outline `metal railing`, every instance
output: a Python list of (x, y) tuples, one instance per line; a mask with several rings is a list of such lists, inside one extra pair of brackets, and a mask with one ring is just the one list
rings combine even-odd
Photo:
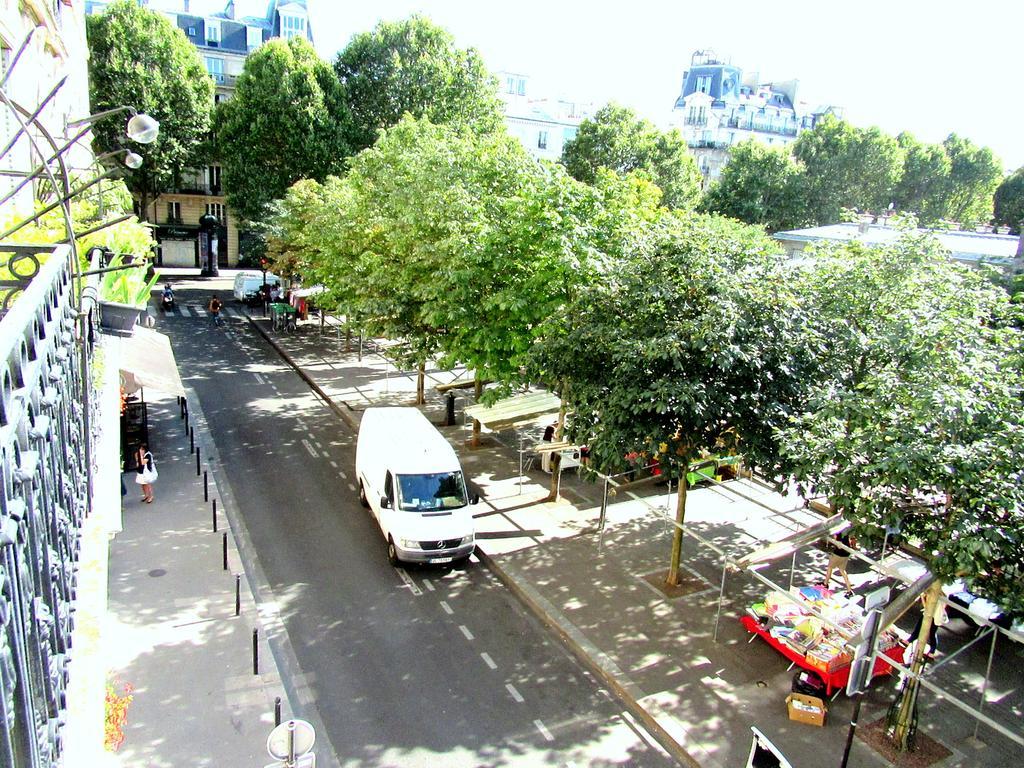
[[(64, 721), (82, 523), (89, 511), (93, 454), (88, 373), (95, 328), (93, 310), (80, 314), (74, 259), (69, 246), (0, 246), (4, 267), (12, 273), (19, 263), (32, 265), (27, 283), (7, 287), (0, 327), (0, 353), (4, 361), (0, 374), (0, 765), (39, 768), (55, 765), (60, 761), (62, 725)], [(96, 289), (85, 288), (84, 297)]]

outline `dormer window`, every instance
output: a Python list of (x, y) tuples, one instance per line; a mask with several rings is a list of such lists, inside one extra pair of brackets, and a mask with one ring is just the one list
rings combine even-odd
[(696, 78), (695, 91), (701, 93), (710, 94), (712, 79), (712, 75), (698, 75)]
[(305, 17), (281, 14), (281, 36), (286, 40), (297, 36), (306, 37), (306, 21)]
[(208, 47), (218, 47), (221, 41), (221, 27), (219, 21), (211, 20), (206, 20), (206, 42)]

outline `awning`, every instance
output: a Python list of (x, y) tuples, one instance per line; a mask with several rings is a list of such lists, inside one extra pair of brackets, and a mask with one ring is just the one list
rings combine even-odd
[(738, 569), (748, 568), (756, 564), (769, 562), (786, 556), (826, 536), (834, 535), (850, 527), (849, 523), (839, 513), (831, 517), (806, 528), (799, 530), (780, 540), (773, 542), (754, 551), (734, 561), (733, 566)]
[(144, 387), (175, 395), (186, 395), (184, 390), (168, 337), (156, 331), (136, 325), (133, 336), (120, 339), (120, 369), (122, 382), (127, 394), (131, 394)]
[(516, 396), (499, 401), (490, 406), (480, 405), (469, 406), (465, 410), (466, 415), (478, 421), (487, 429), (497, 431), (532, 422), (546, 415), (556, 415), (562, 403), (557, 395), (547, 392), (540, 392)]
[(325, 286), (321, 285), (315, 285), (310, 287), (299, 289), (292, 291), (292, 296), (299, 298), (307, 298), (318, 295), (325, 292), (326, 290)]

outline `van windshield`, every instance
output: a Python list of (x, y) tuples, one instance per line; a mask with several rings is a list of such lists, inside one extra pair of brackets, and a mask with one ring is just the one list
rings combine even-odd
[(419, 512), (443, 510), (467, 506), (467, 495), (461, 471), (440, 473), (415, 475), (398, 475), (399, 499), (399, 509)]

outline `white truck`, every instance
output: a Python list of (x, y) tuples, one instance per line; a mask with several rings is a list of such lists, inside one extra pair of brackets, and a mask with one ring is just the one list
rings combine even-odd
[[(448, 563), (467, 560), (475, 548), (475, 527), (462, 469), (453, 448), (418, 409), (410, 407), (367, 408), (361, 420), (356, 449), (356, 465), (360, 502), (372, 511), (386, 541), (389, 562)], [(476, 504), (479, 498), (474, 496), (471, 503)]]

